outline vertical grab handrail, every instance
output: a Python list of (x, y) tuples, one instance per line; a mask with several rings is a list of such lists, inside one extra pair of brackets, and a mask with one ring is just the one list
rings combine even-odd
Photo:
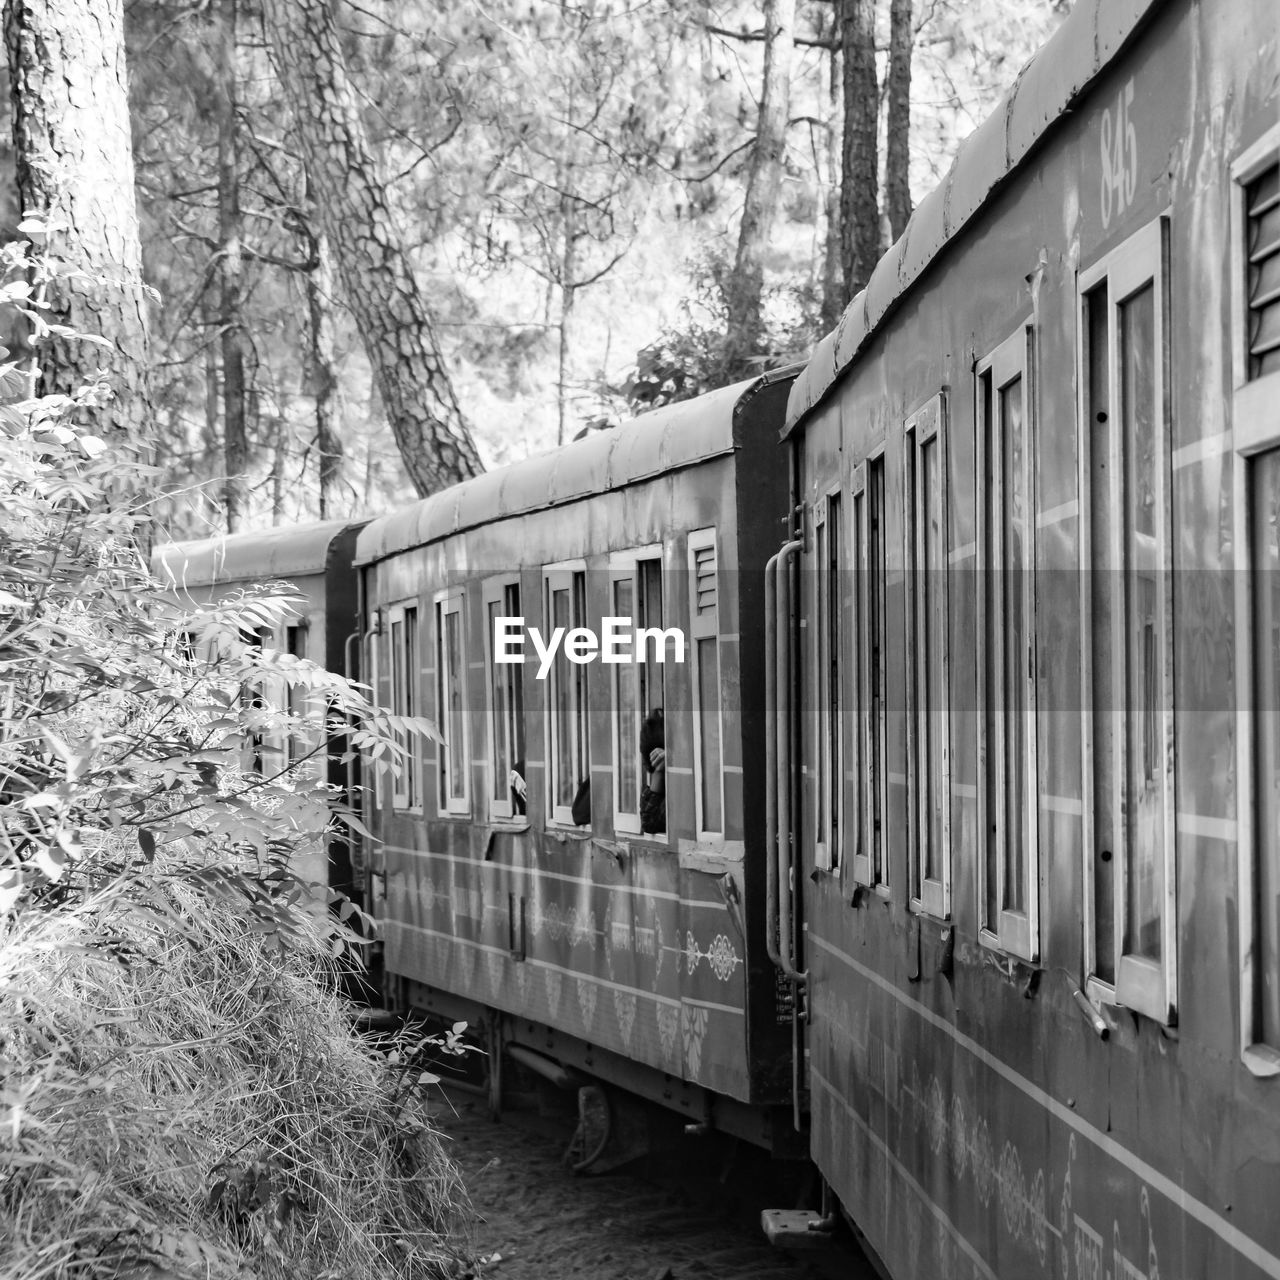
[[(345, 775), (346, 779), (345, 800), (348, 808), (354, 815), (356, 808), (356, 790), (355, 777), (356, 765), (355, 752), (348, 743), (345, 752)], [(346, 637), (344, 643), (344, 676), (350, 681), (354, 682), (356, 678), (356, 664), (353, 658), (353, 646), (359, 642), (360, 634), (358, 628)], [(364, 852), (357, 829), (350, 825), (347, 836), (348, 843), (353, 855), (358, 849), (362, 865)]]
[(772, 594), (773, 680), (769, 710), (773, 716), (773, 819), (768, 840), (773, 846), (772, 882), (775, 888), (775, 912), (778, 934), (776, 963), (785, 975), (800, 986), (806, 983), (807, 975), (795, 968), (792, 935), (791, 784), (791, 646), (789, 562), (804, 548), (803, 540), (793, 539), (784, 544), (770, 562), (773, 566), (772, 593), (766, 577), (766, 607)]
[(778, 792), (777, 763), (777, 745), (772, 721), (776, 715), (776, 675), (775, 668), (777, 644), (776, 617), (776, 568), (780, 552), (769, 558), (765, 568), (765, 648), (766, 770), (766, 941), (769, 958), (779, 970), (786, 971), (778, 948), (778, 931), (777, 798)]

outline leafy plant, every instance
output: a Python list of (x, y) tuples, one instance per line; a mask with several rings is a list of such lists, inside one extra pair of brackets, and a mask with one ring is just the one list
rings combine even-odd
[[(148, 538), (145, 490), (155, 475), (91, 429), (109, 390), (98, 383), (69, 396), (30, 398), (27, 370), (0, 356), (0, 514), (0, 1061), (0, 1251), (6, 1277), (118, 1276), (437, 1276), (453, 1266), (447, 1234), (461, 1188), (430, 1127), (422, 1098), (355, 1032), (339, 987), (339, 964), (353, 964), (368, 923), (356, 907), (300, 873), (335, 824), (360, 825), (306, 764), (335, 741), (395, 771), (417, 735), (436, 733), (428, 721), (388, 716), (358, 687), (309, 662), (262, 647), (256, 637), (291, 616), (295, 602), (281, 586), (259, 588), (213, 606), (178, 601), (152, 579), (140, 547)], [(20, 306), (39, 335), (42, 298), (22, 280), (0, 285), (0, 305)], [(3, 265), (37, 277), (52, 267), (10, 246)], [(271, 747), (286, 740), (309, 745), (300, 762)]]

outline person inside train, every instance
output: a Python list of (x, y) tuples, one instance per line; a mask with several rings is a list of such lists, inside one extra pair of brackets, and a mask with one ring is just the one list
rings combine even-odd
[(660, 834), (665, 832), (665, 750), (663, 709), (659, 707), (653, 709), (644, 721), (641, 730), (639, 746), (645, 778), (640, 800), (641, 829), (643, 833)]
[(590, 826), (591, 820), (590, 777), (581, 780), (573, 800), (571, 808), (571, 815), (573, 823), (578, 826)]

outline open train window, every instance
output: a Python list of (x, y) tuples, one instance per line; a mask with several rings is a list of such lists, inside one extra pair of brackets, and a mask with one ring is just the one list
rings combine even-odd
[[(294, 765), (307, 760), (316, 747), (315, 732), (307, 720), (313, 709), (313, 703), (304, 685), (298, 682), (289, 682), (287, 686), (287, 706), (291, 715), (297, 722), (287, 741), (287, 764)], [(304, 623), (288, 624), (285, 629), (285, 652), (298, 660), (307, 658), (307, 629)]]
[(589, 797), (590, 780), (587, 685), (588, 664), (571, 661), (567, 653), (569, 631), (587, 626), (585, 567), (561, 564), (544, 570), (545, 631), (562, 628), (567, 641), (558, 645), (547, 680), (548, 691), (547, 742), (549, 808), (553, 822), (575, 826), (573, 812), (581, 790)]
[(914, 907), (943, 920), (950, 915), (950, 815), (948, 670), (947, 527), (945, 468), (945, 398), (940, 392), (905, 423), (905, 523), (909, 641), (907, 654), (910, 743), (908, 761), (910, 898)]
[(858, 689), (861, 793), (860, 830), (854, 853), (855, 882), (888, 891), (886, 737), (887, 729), (886, 632), (886, 591), (887, 587), (885, 459), (883, 453), (871, 458), (855, 470), (851, 496), (853, 505), (854, 562), (857, 566), (857, 664), (855, 680)]
[(1159, 218), (1079, 277), (1082, 505), (1083, 649), (1086, 701), (1083, 769), (1085, 829), (1085, 940), (1090, 979), (1104, 989), (1098, 994), (1164, 1022), (1174, 1021), (1176, 1002), (1176, 942), (1171, 599), (1170, 470), (1165, 303), (1165, 223)]
[(688, 558), (690, 578), (690, 637), (694, 699), (694, 779), (697, 839), (719, 839), (724, 831), (719, 629), (719, 590), (716, 534), (714, 528), (689, 533)]
[(463, 816), (470, 813), (469, 766), (470, 758), (467, 707), (467, 644), (464, 612), (465, 594), (460, 587), (437, 593), (435, 601), (436, 643), (435, 663), (436, 669), (438, 729), (443, 739), (437, 750), (438, 768), (438, 809), (441, 814)]
[(815, 611), (817, 695), (816, 738), (816, 807), (817, 811), (815, 865), (820, 869), (834, 871), (840, 867), (846, 803), (844, 780), (847, 753), (844, 743), (846, 730), (845, 647), (845, 597), (848, 586), (840, 493), (836, 490), (817, 502), (814, 544), (816, 570)]
[[(647, 805), (648, 821), (641, 809), (644, 788), (654, 771), (647, 769), (639, 747), (647, 720), (652, 727), (665, 712), (664, 674), (665, 636), (651, 637), (641, 632), (665, 631), (661, 546), (615, 553), (610, 560), (610, 615), (630, 621), (630, 632), (635, 638), (634, 660), (612, 664), (613, 807), (615, 832), (664, 836), (665, 803)], [(662, 733), (665, 741), (665, 718)]]
[[(274, 774), (279, 770), (281, 753), (276, 744), (278, 740), (267, 732), (263, 722), (268, 718), (270, 706), (279, 704), (275, 697), (275, 680), (261, 672), (256, 678), (246, 683), (241, 692), (242, 703), (249, 709), (250, 728), (242, 752), (242, 767), (249, 771), (260, 774)], [(240, 636), (243, 643), (258, 654), (270, 651), (275, 647), (275, 634), (271, 627), (241, 628)]]
[(1242, 1057), (1250, 1070), (1259, 1076), (1280, 1076), (1280, 837), (1280, 652), (1280, 409), (1280, 236), (1280, 125), (1247, 150), (1232, 166), (1234, 218), (1233, 263), (1235, 305), (1232, 425), (1234, 454), (1237, 590), (1236, 644), (1239, 718), (1237, 734), (1237, 811), (1239, 934)]
[(527, 810), (527, 769), (523, 688), (523, 663), (495, 662), (495, 629), (499, 619), (522, 619), (519, 577), (509, 575), (488, 580), (482, 585), (485, 623), (485, 650), (487, 663), (486, 706), (489, 740), (488, 763), (488, 811), (490, 818), (508, 821), (523, 817)]
[[(388, 612), (391, 686), (391, 710), (394, 715), (415, 716), (420, 714), (418, 608), (412, 605), (396, 605)], [(396, 731), (396, 742), (408, 751), (408, 756), (395, 777), (392, 786), (392, 805), (396, 808), (418, 809), (421, 805), (421, 774), (417, 742), (414, 735)]]
[(1036, 960), (1039, 946), (1039, 862), (1036, 748), (1035, 649), (1035, 485), (1033, 416), (1035, 401), (1029, 390), (1033, 331), (1021, 328), (977, 366), (980, 563), (979, 584), (980, 649), (978, 677), (980, 753), (979, 820), (982, 855), (979, 861), (979, 905), (983, 941), (1023, 959)]

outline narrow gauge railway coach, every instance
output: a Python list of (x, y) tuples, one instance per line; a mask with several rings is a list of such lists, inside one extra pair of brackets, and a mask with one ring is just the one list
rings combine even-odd
[[(369, 669), (385, 706), (434, 720), (445, 741), (424, 746), (416, 768), (378, 782), (367, 808), (375, 895), (390, 1002), (483, 1023), (495, 1067), (505, 1044), (598, 1077), (769, 1147), (793, 1142), (791, 995), (770, 964), (765, 937), (763, 567), (785, 523), (788, 494), (779, 441), (790, 373), (732, 386), (526, 462), (489, 473), (368, 524), (358, 541)], [(583, 628), (603, 638), (611, 617), (670, 633), (663, 650), (648, 642), (641, 662), (570, 661), (563, 645), (544, 669), (530, 635)], [(500, 627), (522, 637), (525, 664), (499, 662)], [(652, 765), (655, 744), (665, 749), (665, 807), (652, 802), (663, 783)]]
[[(265, 582), (284, 581), (304, 600), (296, 616), (271, 632), (260, 631), (257, 638), (265, 647), (313, 661), (333, 672), (352, 672), (357, 632), (357, 585), (352, 563), (361, 522), (338, 520), (161, 545), (153, 552), (152, 569), (158, 579), (195, 604), (217, 603), (241, 590)], [(352, 865), (352, 852), (345, 841), (331, 836), (328, 842), (327, 865), (298, 869), (312, 878), (359, 901), (363, 900), (363, 877)], [(295, 743), (266, 741), (254, 747), (263, 766), (286, 764)], [(345, 789), (353, 783), (350, 768), (334, 753), (328, 758), (326, 781)]]
[[(1280, 8), (1271, 0), (1079, 0), (1060, 30), (974, 137), (793, 386), (786, 430), (804, 493), (800, 584), (777, 574), (783, 616), (794, 599), (805, 626), (779, 641), (775, 715), (781, 875), (792, 840), (798, 852), (789, 962), (806, 971), (812, 1153), (822, 1172), (894, 1277), (1280, 1277), (1280, 231)], [(785, 675), (798, 665), (808, 715), (797, 715)]]

